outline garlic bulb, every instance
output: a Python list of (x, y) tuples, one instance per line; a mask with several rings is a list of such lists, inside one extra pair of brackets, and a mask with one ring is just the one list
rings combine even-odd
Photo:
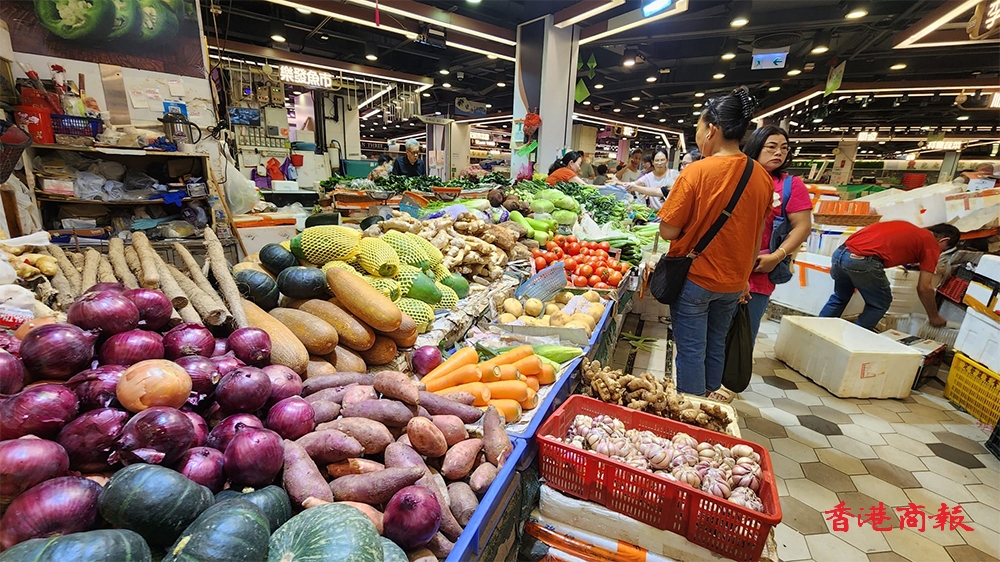
[(748, 457), (755, 452), (753, 450), (749, 445), (743, 444), (737, 444), (732, 447), (731, 451), (731, 455), (737, 458), (742, 457)]
[(698, 441), (686, 433), (681, 432), (673, 435), (672, 441), (675, 447), (681, 446), (685, 446), (693, 448), (697, 447)]
[(671, 473), (672, 475), (677, 481), (685, 483), (695, 488), (700, 487), (702, 480), (700, 475), (691, 467), (684, 464), (673, 469)]
[(759, 512), (764, 512), (764, 508), (762, 502), (757, 494), (751, 489), (744, 487), (738, 487), (733, 489), (728, 499), (731, 503)]
[(675, 449), (675, 456), (670, 463), (672, 468), (682, 465), (687, 465), (692, 466), (698, 462), (699, 458), (697, 451), (689, 446), (682, 446)]
[(730, 496), (731, 490), (728, 482), (724, 476), (716, 476), (712, 471), (715, 469), (710, 469), (706, 476), (702, 479), (701, 486), (702, 491), (724, 499)]

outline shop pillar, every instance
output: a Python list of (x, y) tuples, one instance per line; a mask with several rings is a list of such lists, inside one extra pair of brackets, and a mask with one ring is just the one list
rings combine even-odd
[(958, 164), (961, 153), (957, 151), (948, 151), (944, 153), (940, 170), (937, 182), (940, 183), (949, 182), (954, 178), (957, 171)]
[[(340, 163), (339, 158), (354, 160), (362, 158), (360, 136), (360, 116), (357, 106), (349, 107), (346, 97), (333, 93), (324, 93), (324, 110), (326, 115), (325, 126), (328, 156), (331, 167), (335, 170), (339, 169)], [(334, 103), (338, 104), (338, 114), (339, 119), (335, 121), (329, 116), (334, 114), (332, 107)], [(341, 151), (340, 155), (334, 147), (339, 145)]]
[(842, 141), (838, 144), (838, 148), (830, 178), (830, 185), (839, 185), (848, 184), (851, 180), (853, 171), (853, 167), (857, 152), (858, 146), (858, 141)]
[(579, 30), (575, 25), (561, 30), (554, 25), (554, 17), (550, 15), (518, 26), (514, 88), (514, 120), (523, 119), (527, 113), (534, 112), (540, 116), (542, 123), (537, 135), (538, 147), (534, 155), (518, 156), (516, 152), (520, 144), (512, 142), (512, 178), (522, 172), (522, 167), (538, 161), (536, 172), (546, 173), (549, 164), (566, 149), (573, 148), (571, 131), (577, 68)]
[(597, 127), (575, 123), (572, 127), (571, 147), (575, 150), (584, 152), (592, 157), (596, 149), (596, 145)]
[(450, 130), (449, 137), (449, 142), (451, 150), (451, 157), (450, 161), (451, 167), (449, 177), (454, 178), (459, 173), (470, 165), (470, 135), (471, 125), (467, 123), (453, 122), (449, 126)]

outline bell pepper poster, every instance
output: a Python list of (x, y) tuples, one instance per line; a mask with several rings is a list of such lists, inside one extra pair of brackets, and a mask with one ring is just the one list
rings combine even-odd
[(2, 0), (0, 4), (0, 17), (8, 23), (14, 51), (187, 76), (205, 77), (205, 72), (197, 0)]

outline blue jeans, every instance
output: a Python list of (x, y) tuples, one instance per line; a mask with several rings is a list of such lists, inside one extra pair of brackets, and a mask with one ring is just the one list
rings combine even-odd
[(702, 396), (708, 391), (716, 391), (721, 387), (725, 358), (725, 346), (726, 338), (741, 292), (719, 293), (706, 290), (688, 279), (678, 299), (671, 307), (672, 327), (677, 349), (677, 391)]
[(890, 284), (885, 274), (883, 261), (876, 257), (853, 257), (845, 245), (841, 245), (833, 255), (831, 266), (831, 275), (834, 281), (834, 292), (820, 313), (819, 317), (841, 317), (856, 289), (860, 293), (865, 303), (863, 311), (855, 323), (872, 331), (888, 310), (892, 301)]
[(766, 311), (770, 296), (752, 292), (748, 307), (750, 325), (752, 332), (752, 342), (755, 342), (758, 334), (762, 318)]

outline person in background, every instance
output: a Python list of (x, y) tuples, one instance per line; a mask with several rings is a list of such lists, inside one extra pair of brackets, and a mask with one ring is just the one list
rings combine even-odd
[(409, 177), (426, 176), (426, 167), (424, 161), (419, 157), (420, 151), (420, 142), (414, 139), (408, 139), (405, 145), (405, 155), (398, 157), (393, 164), (391, 173), (394, 175), (400, 175)]
[[(770, 214), (774, 188), (772, 179), (760, 164), (750, 159), (751, 177), (727, 221), (705, 250), (693, 260), (685, 284), (677, 301), (670, 306), (676, 346), (677, 391), (725, 400), (717, 391), (721, 388), (725, 356), (726, 337), (739, 300), (748, 293), (748, 280), (757, 258), (764, 219)], [(735, 191), (749, 160), (739, 149), (754, 110), (755, 101), (745, 86), (726, 94), (706, 102), (696, 129), (696, 141), (701, 153), (707, 155), (703, 160), (688, 165), (676, 180), (658, 215), (661, 220), (659, 231), (661, 237), (671, 241), (667, 256), (685, 257), (722, 214)]]
[[(771, 124), (754, 130), (742, 149), (744, 153), (758, 162), (771, 175), (775, 195), (772, 205), (773, 212), (765, 219), (759, 257), (750, 278), (750, 292), (749, 311), (752, 337), (755, 342), (761, 321), (775, 287), (768, 275), (779, 262), (798, 249), (811, 233), (811, 220), (812, 202), (806, 187), (801, 178), (783, 173), (792, 160), (787, 131)], [(785, 211), (791, 226), (789, 234), (772, 255), (769, 250), (776, 218), (781, 216), (782, 199), (786, 183), (790, 189)]]
[(682, 170), (688, 165), (692, 163), (702, 159), (702, 155), (698, 148), (694, 148), (689, 151), (683, 156), (679, 165), (679, 169)]
[(927, 313), (930, 324), (938, 328), (947, 324), (938, 311), (932, 279), (942, 252), (954, 248), (960, 240), (960, 231), (952, 225), (942, 224), (922, 228), (905, 221), (886, 221), (867, 226), (853, 234), (833, 254), (830, 274), (834, 281), (834, 292), (820, 313), (819, 317), (841, 317), (856, 289), (865, 301), (864, 309), (856, 321), (857, 325), (873, 331), (893, 301), (890, 285), (884, 269), (909, 264), (919, 264), (920, 271), (916, 287), (917, 294)]
[(596, 169), (597, 174), (595, 178), (592, 180), (592, 184), (596, 186), (602, 186), (609, 181), (608, 170), (608, 166), (605, 164), (599, 164)]
[(592, 180), (596, 176), (594, 167), (591, 162), (591, 157), (587, 155), (581, 151), (580, 154), (583, 154), (581, 165), (581, 169), (579, 175), (583, 179), (588, 180)]
[(629, 160), (626, 167), (618, 169), (620, 170), (614, 176), (620, 181), (626, 183), (631, 183), (638, 179), (640, 175), (640, 165), (642, 161), (643, 151), (637, 148), (630, 153)]
[(383, 154), (378, 158), (376, 167), (370, 172), (367, 179), (373, 181), (376, 179), (389, 175), (392, 165), (392, 159), (390, 156)]
[(667, 168), (667, 158), (666, 149), (660, 148), (655, 151), (652, 161), (652, 171), (642, 176), (634, 182), (628, 185), (628, 190), (632, 193), (645, 196), (647, 205), (654, 210), (660, 209), (676, 179), (681, 173)]
[(554, 163), (550, 166), (549, 174), (546, 180), (549, 186), (553, 186), (557, 183), (562, 182), (587, 183), (579, 177), (580, 166), (582, 159), (582, 154), (573, 151), (569, 151), (561, 158), (557, 158)]
[(653, 163), (654, 153), (645, 153), (642, 158), (640, 173), (640, 178), (647, 174), (651, 173), (653, 169)]
[(994, 174), (994, 168), (993, 164), (989, 163), (982, 163), (976, 166), (975, 172), (981, 175), (979, 177), (985, 176), (989, 176)]

